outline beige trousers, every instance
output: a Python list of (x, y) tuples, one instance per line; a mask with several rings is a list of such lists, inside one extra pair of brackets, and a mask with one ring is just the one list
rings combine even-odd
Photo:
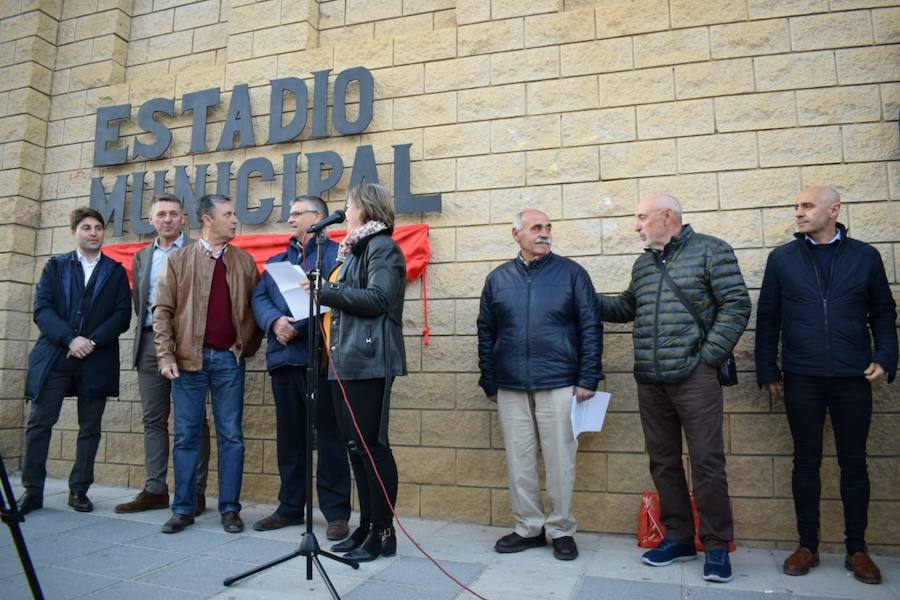
[[(498, 414), (506, 448), (507, 468), (511, 506), (516, 522), (515, 532), (524, 537), (533, 537), (539, 535), (543, 526), (552, 539), (574, 535), (577, 523), (570, 511), (576, 471), (577, 440), (573, 437), (570, 414), (573, 386), (549, 390), (527, 391), (500, 389), (497, 396)], [(551, 511), (545, 518), (539, 480), (537, 457), (538, 440), (545, 465), (547, 489)]]

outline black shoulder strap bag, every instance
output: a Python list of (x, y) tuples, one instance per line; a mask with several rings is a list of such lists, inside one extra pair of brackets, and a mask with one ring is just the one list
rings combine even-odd
[[(708, 332), (704, 322), (693, 304), (689, 301), (680, 288), (675, 282), (664, 266), (657, 261), (657, 266), (660, 270), (663, 277), (673, 292), (693, 317), (705, 338)], [(733, 386), (738, 384), (738, 378), (736, 364), (733, 353), (730, 353), (720, 364), (717, 369), (717, 378), (721, 386)]]

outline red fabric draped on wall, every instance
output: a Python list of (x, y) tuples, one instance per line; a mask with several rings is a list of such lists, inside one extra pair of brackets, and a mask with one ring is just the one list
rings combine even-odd
[[(431, 251), (428, 236), (429, 227), (426, 223), (397, 226), (391, 236), (403, 252), (407, 263), (407, 282), (421, 277), (424, 307), (424, 318), (423, 335), (426, 346), (428, 343), (429, 332), (427, 313), (427, 294), (424, 275), (431, 256)], [(264, 263), (272, 256), (284, 250), (289, 238), (289, 234), (258, 234), (237, 236), (231, 243), (249, 252), (254, 258), (261, 273)], [(132, 256), (145, 246), (147, 242), (104, 245), (102, 250), (107, 256), (121, 263), (127, 271), (130, 284), (132, 280)], [(339, 243), (348, 234), (346, 230), (328, 231), (329, 238)]]

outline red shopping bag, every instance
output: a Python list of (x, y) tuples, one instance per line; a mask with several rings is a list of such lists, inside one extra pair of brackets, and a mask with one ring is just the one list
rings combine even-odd
[[(645, 491), (642, 496), (638, 524), (638, 546), (644, 548), (654, 548), (665, 538), (666, 526), (660, 521), (660, 510), (658, 492)], [(699, 537), (700, 525), (700, 518), (692, 492), (690, 496), (692, 513), (695, 527), (694, 545), (697, 551), (701, 552), (705, 549)], [(729, 545), (729, 552), (734, 552), (736, 548), (736, 543), (732, 540)]]
[(638, 546), (644, 548), (652, 548), (657, 546), (662, 540), (665, 534), (665, 528), (659, 519), (660, 513), (658, 494), (655, 492), (644, 491), (642, 496), (641, 505), (638, 522)]

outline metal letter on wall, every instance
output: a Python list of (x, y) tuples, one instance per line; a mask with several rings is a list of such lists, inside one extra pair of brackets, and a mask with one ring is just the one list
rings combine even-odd
[(154, 171), (154, 186), (153, 191), (154, 195), (162, 194), (165, 190), (166, 177), (169, 171), (163, 170)]
[(190, 93), (184, 94), (182, 98), (182, 115), (192, 110), (193, 116), (191, 131), (191, 143), (189, 153), (206, 152), (208, 148), (206, 142), (206, 131), (208, 119), (208, 109), (219, 106), (220, 100), (220, 88), (217, 87)]
[(174, 191), (175, 195), (182, 199), (185, 211), (189, 214), (191, 229), (200, 229), (201, 223), (196, 214), (197, 201), (205, 194), (205, 187), (208, 164), (195, 165), (195, 185), (192, 187), (186, 171), (186, 166), (179, 165), (175, 167), (175, 180)]
[(132, 187), (130, 213), (130, 227), (131, 233), (138, 235), (148, 234), (154, 231), (154, 226), (143, 218), (143, 191), (144, 186), (145, 172), (141, 171), (137, 171), (132, 174)]
[[(288, 77), (271, 80), (269, 136), (266, 144), (272, 144), (290, 141), (299, 136), (305, 127), (307, 122), (308, 94), (306, 84), (301, 79), (294, 77)], [(285, 126), (282, 121), (284, 109), (284, 100), (285, 92), (290, 92), (296, 100), (296, 110), (294, 118)]]
[(285, 222), (288, 220), (292, 201), (297, 195), (296, 190), (296, 183), (298, 167), (298, 159), (300, 152), (283, 154), (282, 185), (282, 207), (281, 216), (278, 222)]
[(327, 137), (327, 117), (326, 113), (327, 107), (328, 82), (330, 70), (325, 70), (314, 72), (313, 109), (313, 124), (311, 138), (320, 138)]
[(110, 149), (107, 145), (116, 145), (119, 141), (119, 125), (110, 126), (111, 122), (119, 120), (129, 120), (131, 109), (131, 104), (98, 107), (96, 118), (94, 152), (93, 162), (94, 166), (106, 166), (124, 164), (127, 160), (127, 148)]
[(256, 172), (261, 173), (261, 181), (273, 181), (275, 177), (273, 166), (268, 159), (260, 157), (247, 159), (240, 167), (237, 174), (237, 183), (235, 205), (238, 220), (242, 223), (249, 224), (259, 224), (265, 222), (271, 214), (274, 202), (274, 196), (259, 199), (260, 207), (253, 209), (249, 209), (249, 178), (251, 173)]
[(364, 181), (368, 183), (379, 183), (374, 153), (372, 145), (361, 145), (357, 147), (351, 172), (350, 187), (358, 186)]
[(224, 195), (231, 197), (230, 188), (230, 178), (232, 161), (224, 161), (216, 163), (216, 194)]
[(151, 144), (142, 143), (139, 138), (135, 139), (132, 158), (137, 159), (142, 157), (150, 160), (160, 158), (170, 146), (172, 139), (172, 133), (167, 127), (154, 119), (156, 113), (161, 113), (170, 117), (174, 116), (175, 99), (156, 98), (143, 103), (138, 112), (138, 124), (147, 132), (154, 135), (156, 140)]
[[(339, 133), (349, 135), (363, 132), (368, 126), (373, 118), (374, 102), (374, 81), (371, 72), (363, 67), (354, 67), (341, 72), (336, 79), (333, 92), (334, 102), (333, 114), (332, 118), (334, 127)], [(347, 120), (346, 111), (346, 101), (347, 87), (353, 81), (359, 81), (359, 113), (356, 120), (352, 123)]]
[(441, 194), (412, 196), (411, 191), (410, 176), (410, 156), (409, 149), (412, 144), (392, 145), (394, 152), (394, 187), (395, 209), (396, 213), (404, 214), (408, 213), (441, 212)]
[[(341, 177), (343, 172), (343, 163), (340, 155), (333, 151), (324, 151), (306, 154), (309, 167), (308, 178), (308, 195), (315, 196), (321, 196), (326, 191), (332, 188), (337, 184)], [(324, 165), (331, 167), (331, 174), (325, 179), (321, 179), (322, 169)]]
[(103, 176), (93, 177), (91, 183), (90, 206), (102, 214), (105, 223), (114, 222), (114, 236), (122, 236), (124, 231), (125, 200), (128, 178), (128, 174), (118, 175), (109, 197), (107, 196), (102, 183)]
[(235, 149), (234, 137), (236, 133), (240, 135), (240, 147), (250, 147), (256, 145), (252, 124), (248, 84), (240, 84), (233, 87), (227, 118), (216, 151)]

